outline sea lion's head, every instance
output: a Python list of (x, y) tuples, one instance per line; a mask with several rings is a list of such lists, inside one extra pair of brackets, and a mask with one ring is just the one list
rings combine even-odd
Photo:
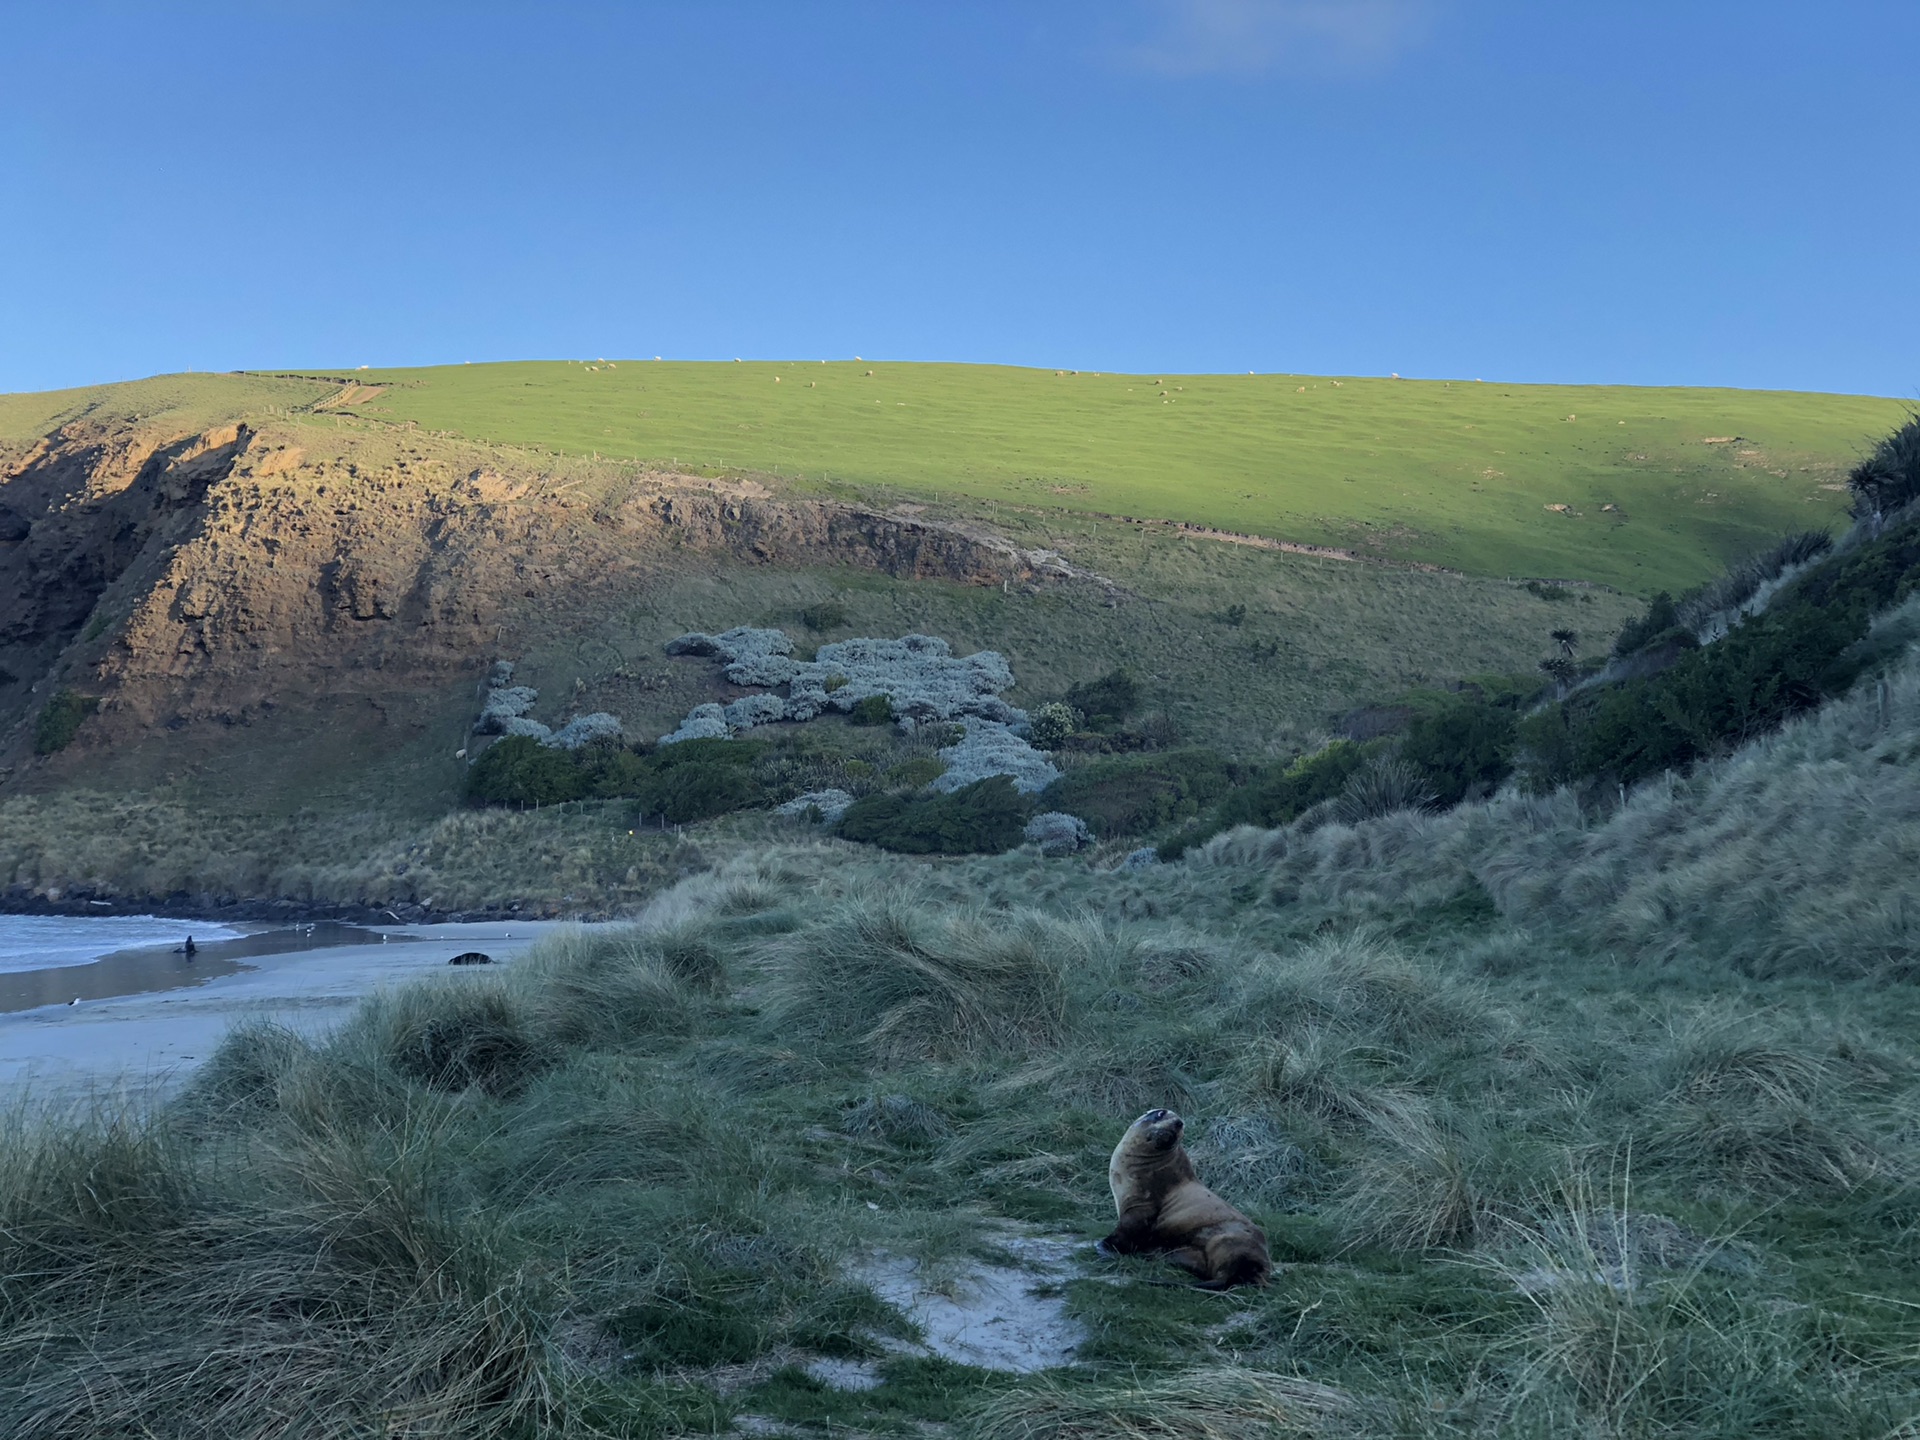
[(1151, 1153), (1166, 1153), (1179, 1145), (1184, 1128), (1184, 1122), (1181, 1116), (1170, 1109), (1156, 1108), (1140, 1116), (1130, 1128), (1129, 1139), (1134, 1146)]

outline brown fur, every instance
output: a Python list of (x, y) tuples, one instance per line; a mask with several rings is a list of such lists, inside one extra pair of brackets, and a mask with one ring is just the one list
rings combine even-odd
[(1098, 1244), (1103, 1253), (1166, 1252), (1170, 1260), (1196, 1276), (1202, 1288), (1223, 1290), (1237, 1284), (1265, 1285), (1272, 1268), (1266, 1238), (1259, 1226), (1200, 1182), (1181, 1140), (1184, 1122), (1174, 1111), (1151, 1110), (1130, 1125), (1112, 1154), (1108, 1175), (1118, 1217), (1116, 1229)]

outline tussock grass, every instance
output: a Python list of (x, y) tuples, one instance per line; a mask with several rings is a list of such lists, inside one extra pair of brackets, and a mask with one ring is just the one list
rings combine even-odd
[(250, 1150), (246, 1167), (217, 1167), (175, 1138), (159, 1115), (104, 1110), (84, 1115), (38, 1115), (12, 1133), (6, 1152), (5, 1326), (0, 1331), (0, 1407), (9, 1435), (74, 1437), (221, 1434), (260, 1438), (290, 1433), (500, 1434), (550, 1413), (541, 1366), (541, 1323), (526, 1284), (502, 1265), (496, 1239), (469, 1217), (436, 1216), (421, 1204), (435, 1137), (419, 1130), (388, 1135), (375, 1154), (368, 1136)]
[(820, 921), (775, 944), (770, 999), (782, 1029), (820, 1037), (855, 1039), (884, 1065), (929, 1058), (950, 1058), (986, 1050), (1028, 1050), (1059, 1041), (1068, 1021), (1064, 964), (1100, 953), (1105, 941), (1098, 929), (1031, 912), (1005, 917), (970, 914), (938, 916), (891, 896), (848, 901)]
[(536, 1032), (518, 999), (504, 984), (489, 979), (443, 988), (411, 986), (373, 1000), (361, 1019), (387, 1065), (401, 1077), (437, 1090), (459, 1092), (475, 1086), (495, 1096), (513, 1094), (558, 1060), (552, 1042)]
[[(719, 1429), (737, 1412), (788, 1415), (873, 1434), (932, 1420), (975, 1435), (1888, 1436), (1920, 1412), (1919, 1000), (1892, 965), (1753, 964), (1751, 917), (1652, 953), (1628, 951), (1609, 927), (1623, 887), (1660, 884), (1677, 905), (1735, 847), (1755, 873), (1720, 875), (1779, 929), (1813, 925), (1797, 872), (1810, 834), (1857, 847), (1857, 887), (1892, 905), (1908, 882), (1852, 825), (1874, 791), (1843, 791), (1770, 833), (1747, 828), (1807, 776), (1879, 772), (1878, 746), (1907, 744), (1900, 676), (1888, 726), (1878, 696), (1855, 697), (1675, 789), (1593, 810), (1567, 794), (1215, 839), (1185, 863), (1121, 872), (1023, 853), (924, 866), (826, 844), (766, 847), (683, 882), (628, 926), (562, 931), (510, 966), (441, 974), (372, 1001), (331, 1037), (243, 1026), (172, 1103), (31, 1119), (0, 1131), (0, 1433), (29, 1435), (670, 1433)], [(874, 1357), (910, 1327), (858, 1282), (856, 1260), (882, 1248), (951, 1283), (1017, 1219), (1091, 1240), (1111, 1224), (1106, 1157), (1133, 1116), (1164, 1103), (1182, 1109), (1200, 1176), (1267, 1228), (1279, 1266), (1267, 1290), (1201, 1297), (1151, 1259), (1092, 1269), (1065, 1289), (1089, 1336), (1074, 1372), (993, 1379), (939, 1361), (881, 1358), (878, 1390), (834, 1393), (787, 1363), (818, 1355)], [(1616, 1164), (1633, 1184), (1582, 1180)]]
[(978, 1440), (1237, 1440), (1260, 1440), (1264, 1437), (1355, 1434), (1356, 1405), (1349, 1395), (1303, 1378), (1216, 1365), (1158, 1379), (1093, 1388), (1046, 1381), (990, 1403), (965, 1432)]

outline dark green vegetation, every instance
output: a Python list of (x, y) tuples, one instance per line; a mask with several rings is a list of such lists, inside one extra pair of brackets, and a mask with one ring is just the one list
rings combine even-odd
[(1034, 804), (1016, 792), (1011, 780), (997, 775), (949, 793), (876, 793), (855, 801), (842, 817), (836, 832), (844, 839), (871, 844), (899, 853), (954, 855), (1003, 852), (1020, 843), (1023, 826), (1034, 811)]
[(1065, 811), (1084, 819), (1097, 837), (1107, 839), (1147, 835), (1193, 819), (1223, 796), (1253, 768), (1234, 764), (1209, 749), (1189, 748), (1159, 754), (1103, 759), (1073, 767), (1043, 793), (1042, 802), (1047, 808)]
[(34, 746), (36, 754), (45, 755), (55, 753), (65, 748), (72, 740), (83, 722), (98, 709), (99, 698), (85, 696), (69, 688), (61, 688), (43, 707), (35, 723)]
[(980, 508), (981, 503), (1171, 519), (1296, 541), (1375, 550), (1488, 575), (1543, 575), (1598, 580), (1643, 594), (1694, 584), (1723, 562), (1840, 505), (1832, 483), (1902, 413), (1899, 401), (1805, 394), (1276, 376), (1118, 376), (955, 365), (821, 362), (701, 364), (620, 361), (614, 364), (525, 363), (361, 372), (357, 413), (504, 444), (716, 470), (772, 473), (815, 487), (853, 487)]
[[(1906, 616), (1874, 630), (1875, 621), (1900, 607), (1920, 586), (1920, 515), (1862, 521), (1836, 550), (1824, 534), (1795, 537), (1678, 602), (1661, 593), (1643, 618), (1623, 629), (1613, 651), (1617, 675), (1528, 716), (1518, 729), (1530, 785), (1538, 789), (1596, 780), (1629, 784), (1728, 750), (1839, 693), (1902, 654), (1914, 636)], [(1769, 584), (1781, 586), (1760, 613), (1743, 618), (1737, 612)], [(1726, 632), (1701, 644), (1703, 625)]]
[(544, 747), (528, 737), (506, 737), (485, 749), (469, 771), (468, 794), (477, 801), (513, 805), (548, 805), (588, 799), (632, 799), (636, 817), (684, 824), (763, 804), (768, 796), (757, 765), (771, 748), (763, 742), (735, 740), (692, 740), (639, 752), (616, 744), (594, 744), (575, 750)]

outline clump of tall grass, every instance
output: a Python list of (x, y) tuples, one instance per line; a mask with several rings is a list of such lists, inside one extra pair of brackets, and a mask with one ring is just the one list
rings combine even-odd
[(1376, 757), (1364, 767), (1349, 777), (1331, 806), (1331, 818), (1342, 824), (1351, 825), (1399, 811), (1419, 811), (1428, 808), (1437, 797), (1434, 789), (1422, 772), (1409, 763), (1394, 757)]
[(1354, 1434), (1364, 1412), (1350, 1395), (1308, 1379), (1229, 1366), (1211, 1366), (1153, 1378), (1140, 1378), (1095, 1386), (1045, 1379), (988, 1403), (964, 1428), (974, 1440), (1265, 1440), (1269, 1437)]
[(1432, 971), (1415, 967), (1392, 943), (1364, 927), (1318, 936), (1285, 952), (1257, 951), (1222, 990), (1219, 1012), (1223, 1020), (1231, 1016), (1239, 1027), (1286, 1040), (1331, 1026), (1370, 1038), (1374, 1043), (1404, 1047), (1440, 1037), (1466, 1041), (1496, 1033), (1504, 1022), (1485, 995), (1466, 982), (1448, 980)]
[(555, 1042), (538, 1031), (519, 996), (506, 983), (489, 978), (444, 987), (418, 983), (372, 999), (356, 1022), (368, 1034), (389, 1067), (404, 1078), (435, 1090), (459, 1092), (474, 1086), (494, 1097), (516, 1093), (538, 1074), (559, 1062)]
[(202, 1118), (228, 1122), (252, 1120), (278, 1107), (281, 1082), (312, 1054), (309, 1042), (296, 1032), (276, 1022), (256, 1020), (234, 1025), (216, 1051), (194, 1076), (184, 1098), (183, 1109)]
[(700, 924), (683, 924), (668, 928), (618, 927), (564, 930), (542, 940), (514, 966), (510, 981), (536, 1032), (562, 1045), (614, 1047), (650, 1036), (688, 1033), (696, 1021), (700, 997), (712, 994), (725, 983), (725, 967), (711, 932)]
[(0, 1430), (25, 1440), (218, 1433), (250, 1440), (293, 1433), (504, 1434), (551, 1417), (553, 1397), (544, 1380), (541, 1324), (530, 1288), (506, 1260), (495, 1233), (475, 1216), (436, 1212), (427, 1199), (436, 1137), (419, 1129), (387, 1133), (376, 1156), (369, 1136), (300, 1141), (249, 1151), (246, 1164), (220, 1165), (197, 1155), (154, 1114), (39, 1115), (11, 1132), (0, 1152), (0, 1203), (7, 1210), (0, 1256)]
[(782, 1032), (856, 1041), (883, 1064), (1005, 1050), (1030, 1050), (1055, 1044), (1068, 1032), (1068, 971), (1092, 963), (1107, 943), (1096, 925), (1063, 921), (1032, 911), (1003, 916), (975, 913), (943, 914), (892, 894), (843, 902), (809, 925), (769, 945), (767, 990), (776, 1025)]
[(1443, 1122), (1421, 1108), (1370, 1116), (1368, 1143), (1357, 1149), (1345, 1170), (1335, 1209), (1349, 1243), (1395, 1251), (1466, 1250), (1485, 1237), (1502, 1212), (1504, 1197), (1515, 1192), (1513, 1179), (1500, 1173), (1497, 1145), (1481, 1126)]
[(1603, 1196), (1590, 1178), (1575, 1173), (1523, 1217), (1509, 1221), (1504, 1240), (1470, 1261), (1527, 1302), (1511, 1325), (1493, 1339), (1485, 1357), (1498, 1382), (1489, 1398), (1498, 1433), (1639, 1435), (1892, 1434), (1913, 1412), (1898, 1375), (1848, 1369), (1839, 1353), (1818, 1338), (1826, 1321), (1812, 1305), (1773, 1300), (1751, 1283), (1760, 1268), (1746, 1249), (1729, 1240), (1696, 1236), (1669, 1220), (1623, 1209), (1623, 1194)]
[(894, 1144), (925, 1145), (943, 1140), (952, 1133), (951, 1125), (938, 1109), (906, 1094), (883, 1093), (863, 1097), (846, 1108), (841, 1115), (840, 1128), (845, 1133), (856, 1137), (883, 1140)]

